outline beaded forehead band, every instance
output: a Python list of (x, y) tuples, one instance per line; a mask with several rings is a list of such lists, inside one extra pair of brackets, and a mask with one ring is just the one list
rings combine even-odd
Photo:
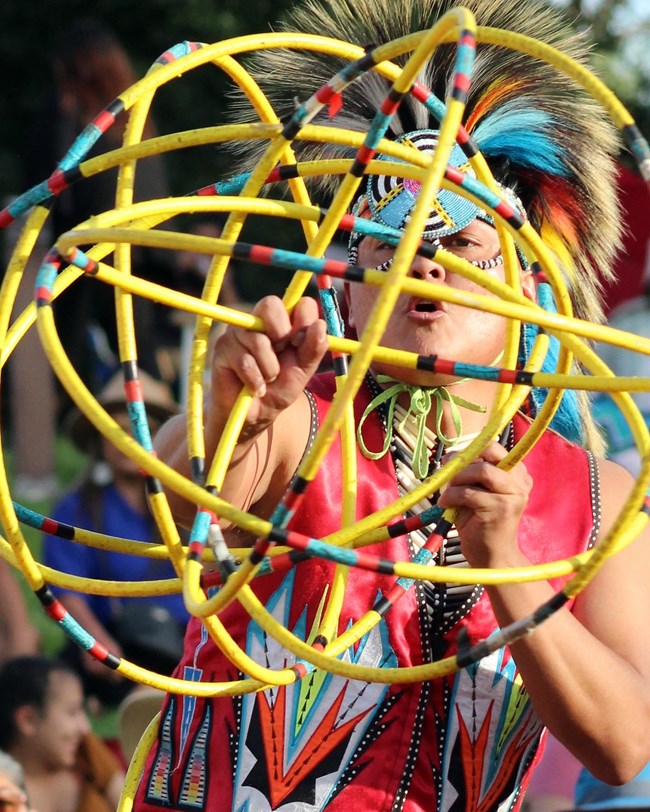
[[(416, 180), (388, 175), (370, 175), (365, 185), (365, 196), (373, 219), (385, 225), (401, 230), (407, 226), (410, 220), (410, 216), (420, 191), (421, 184)], [(432, 205), (422, 235), (427, 239), (444, 236), (461, 230), (479, 216), (481, 209), (467, 198), (446, 189), (440, 189)], [(438, 131), (426, 129), (403, 134), (396, 139), (396, 143), (408, 145), (427, 155), (433, 155), (438, 143)], [(475, 177), (466, 157), (458, 145), (454, 145), (449, 161), (451, 166)], [(387, 156), (379, 155), (380, 160), (387, 160)]]
[[(367, 180), (362, 194), (357, 200), (352, 212), (357, 216), (367, 217), (382, 225), (401, 231), (407, 226), (422, 185), (416, 180), (393, 175), (370, 175)], [(440, 188), (433, 202), (423, 232), (423, 238), (439, 245), (440, 238), (459, 232), (477, 219), (494, 226), (494, 220), (486, 211), (467, 198), (451, 190)], [(439, 130), (423, 129), (403, 134), (396, 139), (396, 143), (408, 145), (425, 154), (433, 155), (438, 143)], [(476, 176), (461, 148), (456, 144), (452, 149), (448, 165), (472, 177)], [(525, 217), (525, 211), (522, 203), (513, 191), (499, 184), (499, 192)], [(484, 270), (494, 267), (504, 260), (500, 254), (489, 260), (472, 261), (472, 265)], [(362, 235), (352, 232), (349, 242), (350, 259), (356, 262), (357, 247)], [(390, 264), (389, 259), (379, 270), (386, 270)], [(527, 267), (522, 254), (518, 252), (523, 267)], [(388, 156), (379, 155), (379, 160), (389, 160)], [(407, 163), (398, 159), (397, 163)]]

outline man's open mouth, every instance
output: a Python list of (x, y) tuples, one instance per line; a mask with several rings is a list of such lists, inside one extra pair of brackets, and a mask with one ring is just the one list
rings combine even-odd
[(435, 303), (430, 301), (423, 301), (416, 304), (414, 308), (417, 312), (434, 312), (438, 309)]

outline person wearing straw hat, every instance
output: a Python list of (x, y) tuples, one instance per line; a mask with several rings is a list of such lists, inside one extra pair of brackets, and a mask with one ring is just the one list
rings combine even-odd
[(118, 737), (121, 751), (127, 761), (130, 762), (137, 748), (138, 743), (148, 726), (161, 709), (163, 700), (165, 695), (163, 691), (143, 685), (137, 687), (128, 694), (120, 704), (118, 711)]
[[(334, 562), (315, 556), (252, 580), (249, 587), (281, 626), (311, 647), (303, 660), (235, 600), (219, 612), (219, 621), (254, 664), (245, 664), (260, 690), (209, 698), (169, 694), (162, 707), (158, 736), (147, 757), (133, 808), (139, 812), (178, 809), (302, 812), (309, 810), (518, 810), (548, 728), (600, 778), (617, 784), (630, 779), (650, 756), (649, 533), (606, 562), (594, 580), (531, 634), (502, 645), (499, 630), (514, 628), (555, 597), (566, 578), (494, 585), (419, 582), (407, 589), (389, 562), (415, 560), (452, 567), (510, 568), (572, 557), (587, 550), (609, 530), (632, 485), (628, 472), (603, 459), (584, 398), (566, 397), (556, 418), (527, 456), (508, 471), (497, 466), (542, 408), (545, 394), (535, 389), (500, 437), (450, 480), (441, 494), (430, 493), (371, 548), (377, 568), (349, 567), (337, 625), (326, 615), (334, 592)], [(604, 116), (573, 84), (536, 60), (485, 43), (478, 47), (472, 83), (468, 82), (465, 127), (488, 161), (514, 219), (526, 217), (551, 248), (565, 276), (576, 315), (599, 321), (598, 273), (606, 273), (621, 229), (611, 185), (616, 139)], [(230, 327), (218, 340), (211, 367), (212, 382), (203, 417), (207, 459), (211, 459), (243, 385), (253, 396), (220, 497), (267, 520), (281, 503), (291, 518), (286, 529), (273, 527), (272, 541), (324, 539), (340, 530), (342, 521), (342, 451), (336, 442), (327, 451), (312, 482), (294, 477), (319, 425), (330, 415), (337, 384), (331, 375), (313, 377), (327, 349), (326, 328), (312, 299), (301, 299), (289, 315), (280, 299), (267, 296), (253, 310), (265, 327), (261, 334)], [(357, 518), (369, 517), (419, 486), (484, 429), (497, 396), (494, 381), (465, 378), (456, 371), (397, 366), (384, 356), (375, 360), (354, 402), (357, 444)], [(467, 364), (498, 365), (505, 346), (505, 320), (493, 313), (462, 307), (462, 298), (484, 288), (435, 256), (440, 247), (493, 279), (504, 280), (503, 250), (492, 216), (464, 197), (444, 189), (434, 196), (422, 235), (423, 248), (407, 269), (410, 279), (442, 285), (459, 298), (436, 302), (419, 294), (400, 293), (383, 332), (382, 346)], [(322, 34), (367, 47), (428, 28), (452, 5), (439, 0), (314, 0), (295, 7), (285, 30)], [(360, 180), (349, 259), (353, 268), (391, 269), (399, 234), (408, 226), (421, 186), (404, 178), (366, 172), (352, 165)], [(258, 53), (255, 76), (284, 122), (342, 66), (307, 49)], [(584, 63), (586, 51), (556, 9), (517, 0), (467, 0), (478, 24), (537, 36)], [(221, 684), (243, 678), (198, 617), (188, 623), (184, 657), (174, 674), (181, 679)], [(394, 104), (397, 94), (373, 72), (346, 88), (334, 125), (366, 133), (376, 111)], [(390, 122), (388, 136), (416, 153), (432, 154), (439, 135), (436, 118), (412, 96), (405, 96)], [(455, 47), (437, 49), (418, 77), (417, 99), (462, 91), (453, 80)], [(369, 612), (382, 618), (339, 657), (339, 675), (306, 664)], [(155, 443), (160, 457), (186, 476), (190, 475), (184, 417), (168, 420)], [(365, 677), (369, 670), (421, 667), (457, 655), (458, 671), (430, 680), (383, 682)], [(379, 294), (368, 286), (349, 284), (349, 324), (363, 335)], [(552, 310), (553, 292), (520, 258), (518, 285), (524, 296)], [(294, 143), (298, 161), (358, 155), (336, 145)], [(454, 523), (437, 547), (426, 546), (433, 533), (424, 520), (438, 508), (454, 510)], [(197, 508), (170, 492), (171, 504), (181, 523), (191, 524)], [(263, 667), (286, 672), (288, 683), (265, 689)], [(470, 170), (458, 144), (450, 153), (451, 172)], [(221, 582), (220, 572), (203, 572), (202, 585), (211, 596)], [(521, 363), (525, 363), (530, 331), (524, 330)]]
[[(159, 539), (147, 505), (143, 476), (137, 465), (99, 434), (91, 423), (79, 410), (71, 415), (68, 426), (69, 435), (78, 448), (89, 456), (90, 464), (81, 481), (63, 497), (53, 511), (52, 518), (63, 526), (60, 538), (52, 534), (44, 536), (44, 559), (48, 566), (79, 577), (123, 581), (172, 578), (175, 574), (170, 563), (82, 545), (66, 539), (65, 526), (71, 526), (130, 540), (151, 542)], [(118, 598), (84, 594), (62, 589), (59, 594), (67, 608), (98, 640), (142, 665), (169, 673), (180, 655), (184, 630), (188, 617), (180, 595), (157, 596), (153, 598)], [(116, 673), (100, 666), (71, 642), (65, 650), (83, 675), (86, 693), (109, 705), (116, 705), (133, 686)], [(140, 378), (152, 434), (165, 419), (179, 411), (167, 385), (141, 371)], [(112, 375), (96, 399), (126, 431), (130, 430), (122, 372)]]

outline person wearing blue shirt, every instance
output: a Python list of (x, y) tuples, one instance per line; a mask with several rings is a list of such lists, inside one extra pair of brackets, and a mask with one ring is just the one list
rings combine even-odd
[[(138, 466), (97, 433), (81, 413), (74, 413), (69, 428), (70, 436), (77, 446), (90, 455), (92, 464), (81, 482), (61, 499), (53, 511), (52, 518), (67, 525), (133, 541), (156, 542), (159, 538), (155, 524), (148, 508), (143, 478)], [(180, 594), (141, 598), (106, 597), (54, 587), (57, 595), (75, 618), (86, 630), (116, 654), (156, 672), (171, 673), (182, 651), (183, 636), (188, 617)], [(175, 577), (171, 562), (100, 549), (48, 534), (44, 538), (44, 562), (52, 568), (78, 577), (115, 581), (145, 581)], [(104, 703), (117, 704), (132, 687), (123, 677), (85, 654), (73, 643), (65, 650), (65, 656), (74, 662), (82, 677), (87, 694), (95, 696)], [(140, 377), (152, 434), (163, 419), (178, 411), (171, 394), (163, 383), (141, 373)], [(125, 430), (129, 430), (122, 373), (112, 377), (97, 399)]]

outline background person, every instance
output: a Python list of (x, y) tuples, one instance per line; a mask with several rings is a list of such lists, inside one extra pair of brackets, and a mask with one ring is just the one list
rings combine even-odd
[[(99, 19), (87, 16), (78, 18), (59, 38), (52, 57), (52, 85), (37, 112), (20, 149), (24, 184), (29, 188), (49, 176), (86, 126), (137, 79), (129, 55), (112, 29)], [(19, 499), (30, 501), (51, 500), (58, 491), (54, 462), (56, 429), (72, 407), (71, 400), (52, 372), (41, 347), (36, 330), (31, 330), (12, 355), (9, 366), (10, 417), (16, 461), (15, 491)], [(78, 278), (53, 304), (57, 330), (67, 356), (93, 393), (98, 392), (107, 380), (103, 351), (118, 355), (114, 288)], [(29, 261), (16, 300), (17, 313), (32, 302), (35, 281), (41, 259), (60, 235), (94, 215), (114, 208), (118, 171), (115, 167), (68, 188), (55, 198), (47, 225), (39, 236), (39, 245)], [(133, 297), (134, 329), (138, 345), (139, 365), (153, 376), (160, 377), (159, 355), (162, 345), (176, 339), (176, 332), (167, 320), (168, 310), (143, 297)], [(134, 201), (169, 196), (164, 159), (159, 155), (139, 161), (135, 172)], [(171, 268), (164, 251), (136, 248), (132, 253), (133, 273), (167, 285), (172, 281)], [(87, 159), (121, 147), (127, 118), (123, 112), (90, 150)], [(148, 118), (143, 131), (143, 138), (155, 136), (154, 122)], [(104, 260), (111, 264), (111, 254)]]
[[(114, 31), (101, 20), (87, 16), (77, 20), (62, 35), (53, 56), (54, 87), (44, 100), (26, 140), (23, 156), (25, 183), (30, 187), (50, 175), (77, 137), (98, 114), (137, 80), (130, 58)], [(110, 285), (84, 284), (87, 280), (79, 279), (54, 301), (54, 312), (58, 331), (65, 350), (80, 375), (96, 393), (106, 381), (98, 368), (91, 329), (102, 332), (110, 348), (117, 354), (115, 291)], [(52, 240), (94, 215), (114, 208), (118, 168), (97, 174), (82, 183), (74, 184), (56, 197), (49, 220)], [(142, 297), (133, 297), (134, 321), (140, 367), (156, 378), (160, 376), (157, 353), (165, 329), (167, 310)], [(166, 198), (169, 194), (164, 158), (159, 155), (139, 161), (135, 171), (134, 200)], [(172, 282), (172, 267), (166, 252), (136, 247), (132, 253), (133, 273), (164, 284)], [(91, 149), (87, 160), (121, 146), (128, 116), (122, 113)], [(144, 125), (143, 139), (157, 134), (153, 121), (150, 117)], [(71, 405), (66, 399), (60, 412), (66, 413)]]
[(40, 812), (115, 812), (124, 780), (124, 773), (118, 761), (105, 744), (92, 733), (84, 707), (84, 698), (81, 682), (73, 670), (63, 662), (43, 656), (17, 658), (5, 664), (0, 671), (0, 747), (18, 761), (24, 772), (26, 789), (31, 801)]
[[(68, 426), (71, 438), (78, 447), (89, 455), (89, 466), (82, 479), (54, 507), (52, 518), (65, 524), (130, 540), (153, 542), (159, 540), (156, 527), (148, 507), (142, 472), (136, 464), (100, 435), (80, 412), (74, 412)], [(188, 618), (181, 594), (146, 598), (122, 598), (91, 595), (69, 590), (54, 589), (65, 606), (84, 628), (114, 652), (153, 670), (170, 673), (180, 656), (184, 629)], [(44, 563), (56, 569), (86, 578), (125, 581), (160, 579), (176, 577), (171, 563), (94, 548), (48, 534), (44, 539)], [(70, 641), (63, 655), (77, 665), (83, 678), (86, 693), (110, 705), (116, 705), (133, 686), (131, 682), (93, 659)], [(140, 379), (151, 432), (155, 432), (162, 421), (178, 411), (168, 386), (141, 371)], [(98, 401), (127, 432), (131, 430), (126, 405), (123, 374), (119, 371), (108, 382), (98, 396)]]

